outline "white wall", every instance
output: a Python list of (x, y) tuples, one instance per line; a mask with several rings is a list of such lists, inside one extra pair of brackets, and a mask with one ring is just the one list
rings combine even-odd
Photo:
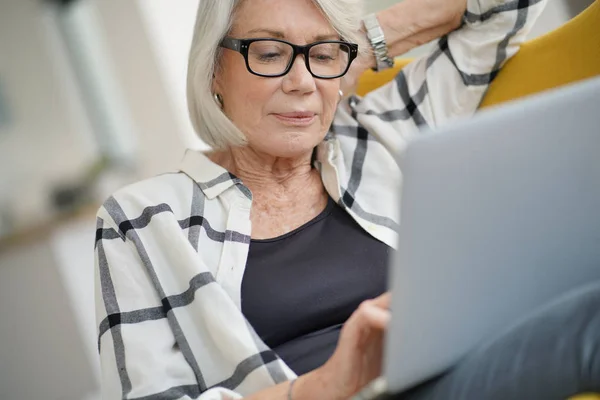
[[(93, 246), (95, 223), (93, 215), (84, 220), (66, 225), (57, 221), (54, 229), (38, 237), (28, 238), (9, 248), (0, 247), (0, 400), (44, 399), (49, 400), (93, 400), (98, 398), (99, 385), (96, 330), (94, 317)], [(25, 223), (34, 225), (48, 215), (48, 192), (55, 182), (80, 175), (98, 154), (94, 138), (52, 14), (40, 0), (0, 0), (0, 74), (12, 115), (12, 123), (0, 128), (0, 205), (11, 200), (10, 214)], [(138, 175), (123, 179), (137, 179), (174, 169), (183, 154), (184, 146), (156, 61), (134, 2), (118, 0), (84, 0), (99, 23), (108, 55), (105, 61), (111, 65), (135, 126), (134, 133), (140, 162)]]
[[(4, 95), (11, 112), (10, 123), (0, 128), (0, 205), (9, 206), (11, 216), (24, 224), (35, 224), (49, 215), (48, 190), (58, 181), (77, 176), (96, 157), (96, 146), (52, 13), (38, 0), (0, 0), (0, 75), (5, 91)], [(92, 274), (91, 254), (93, 246), (94, 224), (92, 219), (88, 234), (77, 233), (67, 254), (72, 264), (60, 265), (57, 261), (55, 246), (49, 237), (26, 241), (8, 249), (0, 248), (0, 400), (40, 399), (53, 400), (93, 400), (98, 386), (95, 359), (90, 357), (90, 341), (96, 340), (81, 330), (89, 323), (81, 319), (82, 314), (94, 315), (87, 296), (72, 297), (58, 271), (71, 267), (85, 274)], [(79, 275), (78, 284), (88, 297), (93, 293), (93, 286)], [(86, 310), (78, 312), (84, 304)]]
[[(141, 13), (136, 1), (110, 0), (84, 0), (94, 2), (119, 84), (123, 92), (136, 128), (139, 172), (138, 176), (142, 178), (149, 177), (167, 171), (175, 170), (184, 152), (186, 145), (182, 131), (186, 122), (176, 116), (181, 103), (176, 103), (170, 100), (171, 86), (159, 62), (164, 56), (156, 53), (152, 49), (152, 41), (143, 22)], [(178, 9), (171, 0), (169, 9)], [(179, 28), (174, 24), (171, 26), (175, 32)], [(146, 0), (147, 5), (156, 0)], [(168, 11), (164, 17), (168, 18)]]
[(69, 304), (72, 318), (76, 325), (71, 334), (79, 338), (74, 342), (81, 345), (80, 349), (73, 347), (69, 350), (78, 352), (82, 368), (79, 373), (85, 376), (85, 383), (83, 387), (85, 395), (82, 400), (95, 400), (100, 398), (100, 369), (95, 312), (94, 257), (94, 247), (96, 222), (92, 214), (61, 225), (42, 241), (49, 244), (55, 264), (54, 270), (62, 284), (63, 293)]
[(11, 111), (11, 122), (0, 129), (0, 203), (8, 203), (14, 217), (25, 223), (31, 223), (48, 215), (48, 190), (57, 180), (74, 176), (92, 160), (96, 150), (89, 126), (81, 107), (80, 100), (73, 78), (69, 72), (57, 32), (52, 23), (52, 17), (38, 0), (0, 0), (0, 72), (7, 104)]
[[(72, 274), (73, 278), (78, 277), (79, 297), (70, 296), (59, 271), (56, 249), (50, 240), (36, 240), (0, 253), (0, 373), (0, 400), (42, 399), (47, 400), (97, 400), (98, 385), (96, 357), (90, 359), (90, 351), (94, 351), (95, 343), (90, 349), (90, 342), (95, 342), (95, 333), (91, 337), (82, 333), (93, 317), (93, 308), (88, 307), (93, 293), (93, 286), (88, 286), (90, 278), (79, 279), (82, 274), (91, 276), (93, 270), (91, 260), (93, 241), (93, 219), (86, 234), (71, 238), (73, 245), (68, 247), (68, 257), (72, 262), (61, 268), (74, 268), (80, 275)], [(82, 312), (86, 314), (85, 319), (78, 318)], [(82, 246), (85, 237), (86, 245)]]
[(173, 105), (178, 126), (182, 133), (186, 146), (190, 148), (207, 149), (207, 146), (196, 135), (189, 119), (186, 100), (186, 85), (187, 59), (193, 32), (193, 27), (198, 0), (178, 0), (176, 8), (173, 6), (173, 2), (169, 0), (137, 0), (137, 5), (139, 9), (158, 64), (161, 70), (163, 81), (166, 87), (169, 98)]
[[(11, 112), (10, 123), (0, 126), (0, 208), (6, 208), (19, 226), (31, 225), (50, 216), (49, 193), (57, 184), (79, 179), (98, 157), (98, 148), (79, 87), (54, 14), (42, 0), (0, 0), (0, 77), (6, 102)], [(119, 184), (175, 169), (186, 147), (184, 142), (180, 120), (174, 117), (178, 103), (168, 99), (170, 86), (165, 80), (157, 62), (160, 58), (151, 49), (151, 42), (142, 23), (139, 9), (133, 1), (109, 0), (81, 0), (74, 8), (82, 11), (79, 16), (93, 17), (98, 26), (106, 56), (102, 63), (114, 76), (116, 86), (123, 95), (122, 118), (131, 121), (131, 131), (117, 132), (120, 136), (131, 135), (127, 142), (136, 144), (134, 164), (138, 169)]]

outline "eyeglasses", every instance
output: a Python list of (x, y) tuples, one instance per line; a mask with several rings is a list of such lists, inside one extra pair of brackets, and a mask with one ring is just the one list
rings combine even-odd
[(333, 79), (338, 78), (346, 74), (351, 64), (358, 54), (358, 44), (332, 40), (316, 42), (305, 46), (298, 46), (283, 40), (267, 38), (245, 39), (237, 39), (225, 37), (219, 46), (241, 53), (244, 57), (248, 71), (255, 75), (263, 77), (278, 77), (286, 75), (291, 69), (297, 56), (303, 54), (306, 67), (313, 77), (321, 79)]

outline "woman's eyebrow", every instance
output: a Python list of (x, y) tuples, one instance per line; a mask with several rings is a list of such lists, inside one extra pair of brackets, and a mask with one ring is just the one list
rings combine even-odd
[(314, 37), (314, 41), (334, 40), (338, 40), (340, 39), (340, 35), (336, 33), (329, 33), (331, 34), (318, 35)]
[[(275, 30), (264, 28), (256, 28), (248, 31), (248, 35), (255, 34), (265, 34), (269, 36), (274, 38), (285, 39), (286, 35), (283, 32)], [(340, 38), (339, 34), (335, 33), (328, 33), (326, 34), (321, 34), (314, 36), (312, 41), (335, 40), (339, 40)]]
[(285, 38), (285, 34), (282, 32), (269, 29), (261, 28), (257, 28), (249, 31), (248, 34), (265, 33), (271, 37), (279, 38), (281, 39)]

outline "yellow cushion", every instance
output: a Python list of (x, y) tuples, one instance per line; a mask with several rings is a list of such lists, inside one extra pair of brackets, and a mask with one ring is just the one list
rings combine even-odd
[[(600, 0), (596, 0), (589, 8), (559, 28), (543, 36), (525, 43), (517, 54), (507, 62), (490, 86), (481, 106), (486, 107), (552, 88), (584, 79), (600, 74), (600, 4)], [(399, 70), (409, 63), (411, 59), (398, 59), (394, 68), (380, 73), (368, 71), (360, 77), (357, 93), (362, 96), (392, 80)]]
[(586, 395), (581, 395), (571, 398), (571, 400), (600, 400), (600, 394), (584, 394)]
[(561, 27), (543, 36), (525, 43), (517, 54), (505, 64), (492, 84), (483, 102), (482, 107), (493, 105), (538, 92), (595, 76), (600, 74), (600, 0), (596, 0), (588, 9)]
[(368, 70), (362, 74), (359, 80), (356, 92), (358, 95), (363, 96), (394, 79), (398, 72), (412, 61), (412, 59), (402, 58), (397, 58), (395, 61), (395, 67), (378, 73), (371, 70)]

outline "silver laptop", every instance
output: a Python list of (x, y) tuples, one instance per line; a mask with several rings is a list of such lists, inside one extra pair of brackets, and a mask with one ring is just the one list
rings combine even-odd
[(594, 280), (600, 280), (600, 77), (480, 113), (475, 117), (422, 136), (411, 143), (399, 160), (403, 173), (403, 183), (399, 251), (393, 256), (391, 265), (392, 321), (386, 339), (384, 379), (388, 392), (399, 392), (447, 370), (476, 346), (565, 292)]

